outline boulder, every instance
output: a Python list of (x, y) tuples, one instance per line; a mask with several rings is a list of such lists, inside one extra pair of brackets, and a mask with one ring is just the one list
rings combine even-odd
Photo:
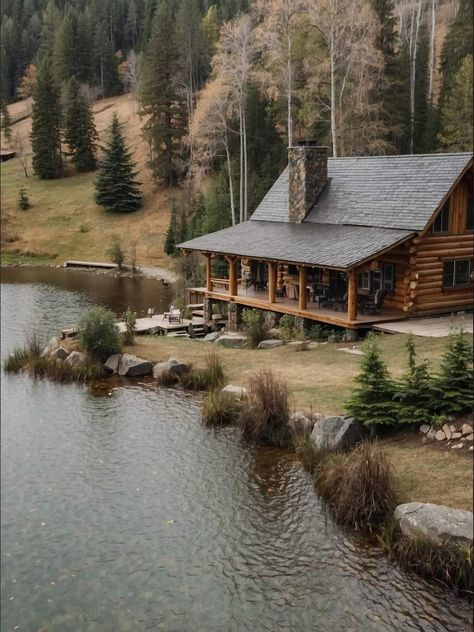
[(164, 373), (169, 373), (176, 376), (180, 376), (188, 372), (190, 368), (189, 365), (179, 361), (174, 358), (169, 358), (166, 362), (160, 363), (155, 364), (152, 369), (153, 375), (155, 379), (159, 379)]
[(465, 440), (469, 441), (473, 441), (474, 439), (474, 433), (469, 435), (468, 435), (464, 437), (465, 439)]
[(436, 432), (432, 427), (428, 432), (426, 436), (430, 439), (434, 439), (436, 434)]
[(273, 328), (269, 330), (267, 335), (269, 339), (279, 339), (280, 335), (279, 329), (277, 328)]
[(461, 432), (454, 432), (453, 431), (451, 439), (452, 438), (453, 439), (460, 439), (462, 436)]
[(289, 424), (292, 434), (294, 438), (309, 438), (312, 432), (315, 422), (304, 414), (305, 413), (298, 411), (300, 412), (295, 412), (290, 415)]
[(225, 393), (240, 398), (245, 397), (247, 394), (247, 390), (245, 387), (236, 385), (229, 384), (227, 385), (221, 389), (221, 393)]
[(87, 357), (85, 353), (77, 351), (72, 351), (67, 357), (65, 360), (66, 363), (74, 367), (78, 367), (86, 363), (87, 359)]
[(321, 345), (325, 344), (327, 343), (319, 343), (314, 341), (307, 343), (307, 349), (309, 350), (313, 350), (317, 348)]
[(46, 357), (51, 355), (53, 351), (59, 347), (60, 346), (59, 339), (56, 337), (52, 337), (42, 350), (41, 357)]
[(152, 363), (136, 356), (131, 354), (115, 354), (109, 357), (104, 365), (106, 369), (114, 373), (117, 373), (122, 376), (132, 377), (136, 377), (148, 375), (152, 373), (153, 367)]
[(316, 423), (311, 434), (311, 443), (315, 449), (344, 450), (349, 448), (362, 439), (362, 431), (358, 422), (351, 418), (339, 416), (325, 417)]
[(262, 340), (258, 345), (258, 349), (270, 349), (282, 346), (285, 344), (284, 341), (280, 340), (272, 339)]
[(204, 336), (202, 340), (205, 342), (214, 342), (218, 339), (220, 338), (221, 334), (218, 332), (210, 332)]
[(430, 428), (430, 426), (426, 424), (422, 424), (424, 425), (421, 425), (419, 430), (421, 434), (426, 434), (429, 432)]
[(442, 431), (443, 431), (445, 435), (447, 440), (450, 440), (452, 436), (452, 433), (450, 428), (446, 423), (444, 426), (443, 424)]
[(50, 357), (55, 359), (64, 360), (72, 353), (63, 347), (58, 347), (51, 352)]
[(108, 358), (104, 364), (104, 368), (109, 372), (114, 374), (118, 373), (118, 370), (121, 354), (113, 354)]
[(219, 339), (215, 341), (215, 344), (221, 346), (233, 348), (241, 348), (245, 346), (247, 342), (247, 337), (243, 335), (233, 334), (235, 335), (229, 334), (222, 334)]
[(443, 430), (438, 430), (435, 434), (435, 439), (439, 441), (447, 439), (446, 438), (446, 436)]
[(461, 430), (462, 435), (469, 435), (473, 433), (473, 429), (471, 425), (465, 423), (465, 424), (462, 425)]
[(472, 544), (473, 532), (473, 513), (444, 506), (427, 503), (412, 502), (400, 505), (396, 507), (394, 515), (404, 535), (415, 538), (422, 537), (436, 544), (446, 544), (450, 543), (463, 544)]

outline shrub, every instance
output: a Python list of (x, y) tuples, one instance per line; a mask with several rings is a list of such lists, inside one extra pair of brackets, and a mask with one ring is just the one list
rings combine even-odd
[(369, 532), (375, 531), (382, 526), (395, 505), (394, 495), (392, 485), (391, 467), (384, 454), (374, 442), (362, 442), (351, 452), (328, 455), (317, 469), (315, 480), (315, 488), (327, 504), (336, 521), (340, 524), (360, 531)]
[(408, 370), (396, 386), (396, 391), (393, 398), (398, 402), (398, 419), (400, 423), (409, 424), (416, 424), (431, 423), (431, 412), (434, 396), (432, 381), (429, 371), (428, 363), (425, 361), (418, 365), (416, 363), (416, 351), (413, 336), (410, 335), (407, 340), (406, 345), (408, 356)]
[(309, 330), (307, 335), (309, 339), (319, 342), (326, 341), (329, 335), (329, 332), (326, 326), (317, 324), (311, 326)]
[(473, 380), (473, 357), (472, 348), (468, 342), (464, 330), (461, 328), (450, 333), (446, 350), (442, 358), (440, 372), (434, 384), (437, 394), (433, 401), (432, 410), (437, 413), (458, 414), (471, 410), (474, 402), (474, 394), (472, 386)]
[(119, 237), (115, 236), (112, 240), (111, 244), (109, 248), (106, 252), (107, 256), (111, 258), (112, 262), (116, 264), (121, 271), (125, 260), (125, 252), (123, 248), (122, 243)]
[(256, 309), (244, 309), (242, 315), (243, 331), (247, 336), (251, 347), (254, 348), (258, 346), (259, 342), (266, 339), (271, 328), (270, 324), (263, 311)]
[(236, 422), (242, 409), (242, 403), (240, 399), (229, 393), (223, 393), (219, 390), (213, 390), (207, 393), (203, 401), (201, 416), (203, 424), (207, 426), (224, 426), (232, 424)]
[(207, 352), (205, 359), (206, 366), (202, 369), (193, 369), (181, 376), (181, 382), (185, 388), (201, 391), (216, 389), (223, 385), (225, 375), (224, 374), (223, 365), (217, 352), (214, 349)]
[(263, 370), (258, 373), (248, 382), (247, 391), (247, 401), (239, 417), (239, 424), (241, 428), (243, 437), (260, 444), (265, 444), (280, 447), (288, 447), (292, 441), (292, 436), (289, 424), (290, 411), (288, 400), (288, 390), (286, 384), (277, 379), (271, 371)]
[(26, 343), (23, 348), (16, 348), (13, 351), (5, 361), (3, 367), (6, 372), (17, 373), (28, 368), (29, 364), (41, 355), (42, 349), (42, 345), (40, 337), (36, 331), (32, 331), (27, 337)]
[(126, 311), (122, 315), (122, 319), (125, 325), (126, 329), (122, 334), (122, 341), (124, 345), (133, 345), (136, 328), (136, 318), (137, 314), (128, 307)]
[(84, 351), (90, 353), (93, 358), (100, 361), (104, 361), (111, 355), (120, 352), (119, 337), (115, 323), (115, 315), (109, 310), (100, 306), (96, 306), (89, 311), (81, 320), (79, 324), (79, 339), (81, 347)]
[(22, 210), (26, 210), (30, 208), (30, 204), (28, 196), (24, 187), (21, 187), (19, 191), (18, 203), (18, 207)]
[(387, 369), (380, 356), (380, 349), (375, 335), (370, 333), (363, 345), (364, 354), (361, 364), (361, 373), (355, 378), (360, 386), (354, 390), (346, 405), (346, 409), (350, 415), (366, 426), (371, 427), (378, 425), (396, 425), (398, 418), (397, 406), (393, 400), (395, 393), (395, 386), (391, 380)]
[(297, 338), (301, 336), (301, 331), (298, 329), (296, 317), (292, 316), (288, 314), (284, 314), (281, 318), (278, 325), (280, 337), (285, 340), (291, 340)]
[(174, 372), (170, 370), (165, 370), (160, 373), (156, 379), (156, 383), (160, 386), (167, 388), (171, 387), (175, 385), (179, 382), (179, 376)]

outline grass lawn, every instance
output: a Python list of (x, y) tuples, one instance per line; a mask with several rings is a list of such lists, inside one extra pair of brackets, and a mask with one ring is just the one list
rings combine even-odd
[[(224, 364), (227, 383), (244, 384), (258, 369), (271, 368), (287, 382), (292, 398), (292, 404), (295, 409), (312, 410), (325, 414), (341, 414), (353, 386), (353, 379), (359, 372), (360, 356), (337, 351), (349, 343), (328, 343), (313, 350), (300, 352), (284, 347), (268, 350), (228, 349), (220, 348), (219, 353)], [(417, 433), (406, 433), (380, 441), (394, 466), (396, 490), (400, 502), (422, 501), (443, 504), (472, 511), (473, 504), (472, 495), (473, 484), (472, 455), (448, 449), (441, 450), (438, 445), (420, 443), (421, 439)], [(155, 337), (141, 336), (136, 338), (136, 345), (125, 350), (155, 362), (164, 361), (171, 357), (192, 363), (195, 367), (203, 366), (206, 352), (212, 345), (198, 341), (182, 340), (169, 337)], [(406, 361), (405, 344), (407, 335), (382, 335), (379, 338), (383, 356), (393, 376), (400, 376), (405, 369)], [(418, 360), (426, 358), (436, 367), (446, 344), (446, 338), (428, 338), (416, 337)]]

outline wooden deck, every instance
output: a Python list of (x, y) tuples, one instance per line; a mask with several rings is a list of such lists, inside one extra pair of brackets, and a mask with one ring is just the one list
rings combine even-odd
[(287, 298), (277, 298), (275, 303), (269, 303), (267, 291), (258, 291), (250, 288), (246, 290), (239, 286), (239, 295), (231, 296), (224, 290), (215, 289), (210, 293), (205, 287), (192, 288), (188, 291), (197, 295), (202, 295), (212, 299), (237, 303), (248, 307), (288, 314), (328, 324), (352, 329), (369, 328), (372, 324), (403, 320), (408, 317), (405, 313), (393, 310), (383, 309), (381, 313), (376, 315), (359, 313), (356, 320), (348, 320), (347, 312), (328, 308), (320, 308), (314, 303), (308, 303), (306, 310), (299, 310), (298, 301)]

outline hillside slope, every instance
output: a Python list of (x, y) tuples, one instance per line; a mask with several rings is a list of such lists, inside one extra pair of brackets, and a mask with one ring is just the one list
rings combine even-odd
[[(123, 124), (123, 131), (129, 146), (133, 153), (144, 195), (144, 207), (139, 211), (128, 214), (109, 214), (96, 205), (93, 198), (95, 174), (74, 174), (60, 180), (48, 181), (36, 179), (31, 168), (31, 147), (29, 137), (31, 129), (31, 100), (22, 101), (8, 106), (13, 121), (12, 128), (13, 138), (18, 134), (24, 145), (27, 158), (29, 177), (26, 178), (18, 158), (1, 164), (2, 261), (29, 259), (48, 260), (59, 263), (67, 259), (107, 260), (106, 251), (114, 235), (121, 237), (125, 248), (130, 249), (131, 243), (136, 242), (137, 263), (148, 266), (169, 265), (169, 260), (163, 252), (163, 242), (169, 221), (169, 209), (177, 191), (157, 188), (146, 165), (148, 148), (142, 137), (141, 130), (143, 122), (138, 115), (134, 97), (130, 94), (97, 101), (92, 108), (101, 144), (106, 136), (105, 131), (115, 110)], [(24, 185), (33, 207), (24, 212), (17, 208), (18, 191)]]

